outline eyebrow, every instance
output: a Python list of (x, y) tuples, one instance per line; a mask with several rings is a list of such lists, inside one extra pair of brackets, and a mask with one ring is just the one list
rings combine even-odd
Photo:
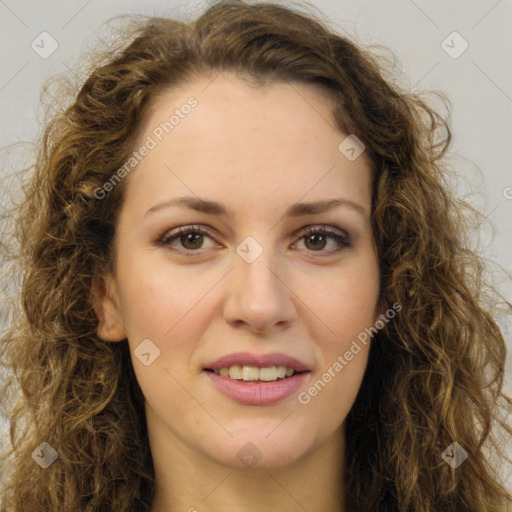
[[(144, 217), (151, 213), (170, 207), (181, 207), (212, 215), (225, 216), (233, 216), (233, 213), (220, 203), (191, 196), (184, 196), (160, 202), (151, 207), (144, 215)], [(336, 207), (345, 206), (354, 210), (366, 217), (367, 213), (366, 209), (361, 205), (348, 199), (342, 198), (335, 198), (310, 202), (298, 203), (291, 205), (282, 217), (298, 217), (308, 215), (323, 213)]]

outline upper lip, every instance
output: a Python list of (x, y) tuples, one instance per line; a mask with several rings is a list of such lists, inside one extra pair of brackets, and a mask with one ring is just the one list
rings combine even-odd
[(220, 358), (215, 361), (208, 364), (204, 369), (217, 370), (235, 365), (244, 366), (266, 367), (277, 366), (283, 366), (299, 372), (311, 370), (308, 365), (293, 357), (282, 353), (258, 354), (254, 354), (247, 352), (240, 352), (227, 355)]

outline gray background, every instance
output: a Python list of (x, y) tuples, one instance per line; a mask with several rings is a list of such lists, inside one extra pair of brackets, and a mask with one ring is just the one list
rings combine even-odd
[[(393, 51), (403, 72), (398, 81), (407, 89), (422, 90), (435, 89), (446, 93), (452, 104), (451, 125), (454, 137), (450, 159), (466, 180), (457, 184), (457, 191), (486, 215), (488, 223), (483, 226), (480, 245), (482, 253), (508, 272), (512, 272), (512, 65), (512, 0), (435, 0), (403, 0), (381, 1), (315, 0), (308, 3), (329, 18), (337, 28), (365, 44), (382, 44)], [(31, 140), (39, 133), (42, 114), (39, 97), (42, 85), (52, 75), (69, 72), (80, 55), (97, 42), (103, 23), (114, 15), (132, 13), (172, 16), (184, 19), (199, 14), (209, 3), (205, 1), (150, 1), (50, 0), (43, 2), (22, 0), (0, 0), (0, 113), (2, 122), (0, 128), (0, 147), (22, 140)], [(496, 267), (491, 275), (508, 302), (512, 303), (512, 283)], [(39, 36), (47, 31), (59, 46), (49, 57), (43, 58), (30, 45), (39, 43), (41, 52), (48, 51), (51, 43), (47, 36)], [(2, 153), (2, 177), (12, 172), (16, 165)], [(512, 327), (509, 315), (509, 322), (500, 321), (511, 350)], [(512, 354), (508, 353), (507, 391), (512, 392)], [(455, 59), (444, 50), (457, 54), (463, 47), (466, 40), (469, 48)], [(464, 40), (450, 36), (456, 30)], [(3, 178), (2, 193), (9, 187)]]

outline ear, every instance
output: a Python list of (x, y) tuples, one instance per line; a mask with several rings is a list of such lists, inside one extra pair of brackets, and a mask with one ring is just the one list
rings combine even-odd
[(122, 317), (114, 279), (110, 273), (103, 274), (96, 274), (93, 279), (91, 289), (91, 300), (93, 305), (93, 309), (98, 319), (97, 333), (100, 338), (106, 341), (115, 342), (123, 341), (127, 336), (121, 321)]

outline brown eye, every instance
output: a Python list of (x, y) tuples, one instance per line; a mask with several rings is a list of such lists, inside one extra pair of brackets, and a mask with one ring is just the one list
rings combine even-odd
[(320, 234), (314, 233), (304, 237), (306, 247), (311, 250), (322, 250), (326, 247), (327, 241), (327, 237)]
[[(300, 239), (304, 241), (304, 245), (307, 251), (322, 253), (327, 255), (336, 253), (351, 246), (349, 235), (342, 231), (336, 230), (323, 225), (317, 227), (315, 226), (304, 231)], [(333, 242), (334, 246), (330, 246)]]
[(183, 248), (192, 250), (196, 249), (200, 249), (203, 244), (204, 240), (204, 236), (203, 234), (191, 232), (192, 233), (181, 235), (179, 238), (181, 244)]
[(198, 252), (202, 249), (209, 248), (204, 246), (206, 241), (210, 240), (210, 247), (218, 246), (209, 234), (200, 227), (190, 226), (188, 227), (181, 227), (165, 234), (161, 238), (156, 241), (157, 245), (165, 247), (166, 246), (174, 247), (179, 251), (186, 253)]

